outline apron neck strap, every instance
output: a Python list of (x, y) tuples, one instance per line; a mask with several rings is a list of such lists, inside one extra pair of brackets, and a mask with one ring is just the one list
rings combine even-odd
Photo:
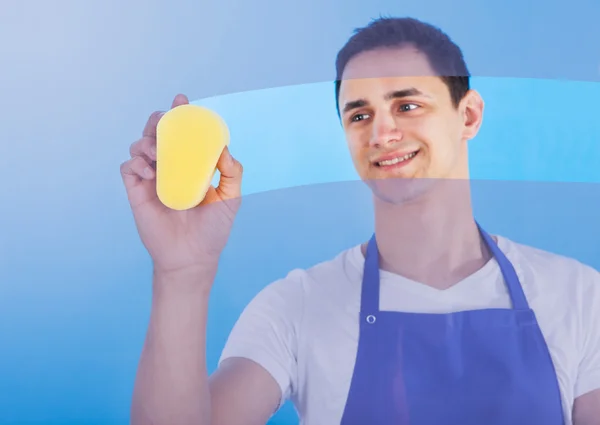
[(529, 306), (520, 281), (516, 272), (511, 262), (501, 250), (498, 245), (488, 233), (477, 223), (478, 228), (482, 237), (486, 243), (488, 248), (492, 253), (499, 266), (510, 295), (511, 301), (514, 309), (519, 310), (528, 310)]

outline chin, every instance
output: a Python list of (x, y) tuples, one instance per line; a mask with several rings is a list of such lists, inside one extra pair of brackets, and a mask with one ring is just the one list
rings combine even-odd
[(375, 197), (384, 202), (396, 205), (406, 204), (417, 200), (429, 192), (436, 183), (434, 179), (410, 177), (396, 178), (374, 179), (366, 180), (365, 182), (372, 192)]

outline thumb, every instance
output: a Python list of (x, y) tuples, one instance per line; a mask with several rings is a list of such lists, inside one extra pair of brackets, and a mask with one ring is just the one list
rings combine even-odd
[(219, 184), (216, 190), (219, 195), (222, 199), (229, 199), (236, 198), (241, 196), (241, 186), (243, 171), (242, 164), (233, 157), (227, 147), (225, 147), (218, 161), (217, 166), (220, 173), (220, 177)]

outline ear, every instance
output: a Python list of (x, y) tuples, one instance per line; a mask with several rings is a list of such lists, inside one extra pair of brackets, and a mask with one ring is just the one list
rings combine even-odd
[(463, 138), (469, 140), (475, 137), (479, 130), (483, 120), (484, 104), (482, 97), (474, 90), (470, 90), (461, 101), (460, 110), (463, 126)]

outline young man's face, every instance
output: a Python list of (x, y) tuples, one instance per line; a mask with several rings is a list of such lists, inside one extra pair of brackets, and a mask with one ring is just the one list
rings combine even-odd
[(481, 122), (483, 103), (475, 91), (470, 91), (457, 108), (453, 105), (448, 87), (432, 70), (426, 56), (414, 49), (406, 47), (365, 52), (353, 58), (348, 64), (342, 77), (339, 99), (341, 118), (352, 158), (361, 179), (368, 181), (393, 178), (468, 179), (467, 141), (475, 135)]

